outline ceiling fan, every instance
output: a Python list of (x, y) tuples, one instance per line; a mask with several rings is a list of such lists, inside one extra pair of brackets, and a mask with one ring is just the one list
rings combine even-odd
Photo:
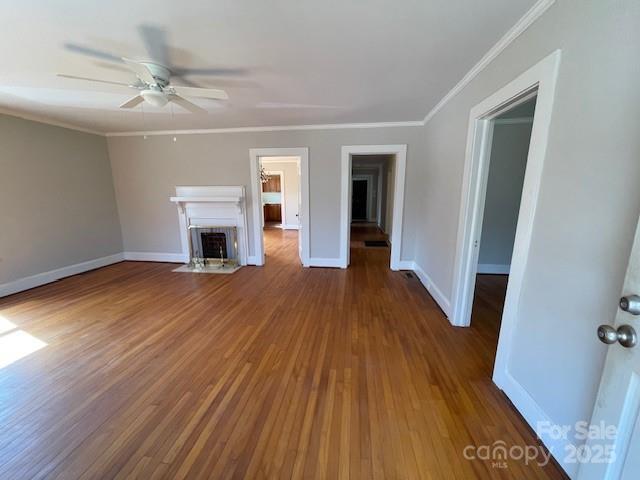
[[(223, 100), (227, 100), (228, 96), (224, 90), (198, 87), (183, 76), (191, 74), (206, 75), (222, 75), (242, 73), (243, 70), (214, 68), (192, 69), (173, 66), (170, 61), (165, 36), (164, 30), (158, 27), (146, 25), (141, 25), (138, 29), (148, 53), (152, 60), (148, 61), (138, 61), (115, 55), (92, 48), (74, 44), (65, 44), (67, 49), (78, 53), (113, 62), (123, 62), (125, 66), (136, 75), (137, 79), (134, 84), (63, 74), (57, 74), (60, 77), (122, 86), (138, 90), (139, 94), (124, 103), (119, 108), (130, 109), (144, 102), (157, 107), (163, 107), (170, 102), (178, 104), (187, 110), (194, 113), (208, 113), (205, 109), (186, 99), (185, 96)], [(180, 86), (171, 84), (171, 77), (179, 77), (182, 82), (194, 86)]]
[(118, 85), (138, 90), (139, 94), (122, 104), (119, 108), (128, 109), (133, 108), (145, 101), (156, 107), (162, 107), (171, 102), (178, 104), (187, 110), (194, 113), (207, 113), (205, 109), (187, 100), (184, 96), (225, 100), (229, 98), (224, 90), (207, 88), (179, 86), (170, 85), (171, 71), (165, 66), (151, 62), (140, 62), (123, 57), (122, 60), (137, 77), (137, 82), (132, 84), (63, 74), (58, 74), (59, 77), (102, 83)]

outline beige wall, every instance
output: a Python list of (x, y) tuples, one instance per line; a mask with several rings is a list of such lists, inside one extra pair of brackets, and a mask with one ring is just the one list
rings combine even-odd
[[(423, 160), (422, 127), (393, 127), (384, 128), (221, 133), (179, 135), (174, 143), (171, 136), (127, 137), (108, 137), (108, 143), (121, 222), (125, 251), (173, 253), (180, 253), (177, 210), (168, 200), (177, 185), (250, 185), (249, 148), (288, 147), (309, 147), (310, 201), (310, 257), (334, 259), (339, 257), (341, 151), (342, 145), (375, 144), (407, 144), (406, 202), (403, 229), (402, 259), (412, 259), (416, 224), (407, 219), (415, 219), (418, 213), (415, 209), (419, 187), (418, 171)], [(254, 220), (251, 211), (248, 216), (249, 229), (253, 228)], [(249, 235), (250, 255), (254, 252), (253, 237)], [(250, 188), (247, 188), (249, 206), (252, 200)]]
[(563, 51), (538, 204), (533, 225), (533, 235), (520, 298), (514, 342), (508, 365), (510, 376), (552, 421), (564, 425), (590, 419), (606, 349), (596, 338), (596, 326), (613, 320), (640, 209), (640, 135), (640, 65), (637, 48), (640, 43), (640, 3), (635, 0), (604, 1), (598, 0), (579, 1), (559, 0), (428, 122), (423, 132), (425, 140), (425, 172), (421, 178), (415, 260), (447, 297), (451, 294), (467, 130), (470, 109), (558, 48)]
[(121, 235), (105, 138), (0, 114), (0, 285), (34, 275), (122, 252)]

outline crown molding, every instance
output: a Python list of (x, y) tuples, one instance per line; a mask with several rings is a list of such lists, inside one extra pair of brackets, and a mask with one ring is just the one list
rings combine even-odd
[(51, 119), (46, 117), (11, 110), (4, 108), (0, 108), (0, 114), (14, 117), (29, 121), (40, 123), (67, 129), (100, 136), (105, 136), (104, 132), (100, 132), (75, 125), (57, 121)]
[(555, 0), (538, 0), (518, 21), (482, 58), (433, 108), (424, 118), (423, 123), (426, 124), (437, 113), (484, 69), (505, 49), (542, 15), (555, 3)]
[(377, 128), (404, 127), (411, 127), (424, 126), (423, 121), (386, 122), (362, 123), (329, 124), (305, 125), (269, 126), (224, 128), (206, 129), (174, 130), (143, 131), (125, 132), (109, 132), (104, 135), (110, 137), (145, 136), (187, 135), (202, 134), (231, 133), (260, 132), (286, 131), (301, 130), (317, 130)]

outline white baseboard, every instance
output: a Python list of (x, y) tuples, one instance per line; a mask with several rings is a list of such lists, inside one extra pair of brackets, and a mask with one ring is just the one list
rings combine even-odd
[(400, 270), (414, 270), (415, 268), (415, 262), (410, 260), (400, 260), (397, 266), (399, 271)]
[(520, 383), (516, 381), (508, 371), (502, 372), (494, 372), (493, 379), (494, 383), (503, 391), (526, 421), (536, 433), (542, 442), (570, 478), (577, 478), (578, 463), (568, 463), (564, 462), (565, 458), (570, 450), (572, 442), (570, 435), (563, 439), (561, 434), (552, 436), (546, 431), (538, 430), (538, 425), (546, 423), (549, 426), (556, 425), (541, 408)]
[(254, 256), (248, 256), (247, 259), (247, 265), (251, 265), (255, 266), (258, 265), (258, 257)]
[(308, 263), (308, 267), (323, 267), (338, 268), (342, 268), (341, 260), (338, 258), (326, 258), (310, 257)]
[(420, 266), (413, 262), (413, 269), (420, 281), (431, 295), (443, 311), (447, 317), (450, 317), (450, 310), (451, 308), (450, 301), (442, 292), (438, 286), (437, 286)]
[(188, 262), (188, 258), (181, 253), (173, 253), (151, 252), (124, 252), (124, 259), (128, 261), (141, 261), (156, 262), (179, 263), (184, 263)]
[(509, 274), (510, 270), (510, 265), (506, 264), (507, 265), (499, 264), (478, 264), (477, 273), (480, 274)]
[(299, 226), (297, 225), (282, 225), (282, 229), (287, 230), (299, 230)]
[(115, 254), (83, 262), (53, 270), (34, 275), (9, 282), (0, 285), (0, 297), (2, 297), (40, 286), (49, 283), (53, 282), (59, 279), (74, 275), (123, 261), (124, 258), (122, 253)]

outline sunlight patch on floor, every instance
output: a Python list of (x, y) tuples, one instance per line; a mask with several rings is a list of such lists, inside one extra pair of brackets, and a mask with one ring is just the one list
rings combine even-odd
[(23, 330), (16, 328), (18, 327), (4, 317), (0, 315), (0, 369), (13, 363), (46, 346), (47, 344)]

